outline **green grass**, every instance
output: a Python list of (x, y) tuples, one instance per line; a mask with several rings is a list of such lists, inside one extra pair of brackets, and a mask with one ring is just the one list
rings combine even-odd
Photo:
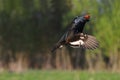
[(0, 73), (0, 80), (120, 80), (120, 73), (104, 72), (100, 71), (102, 72), (97, 72), (93, 73), (85, 71), (53, 71), (55, 70), (47, 71), (42, 70), (40, 71), (30, 71), (19, 73), (14, 73), (6, 72)]

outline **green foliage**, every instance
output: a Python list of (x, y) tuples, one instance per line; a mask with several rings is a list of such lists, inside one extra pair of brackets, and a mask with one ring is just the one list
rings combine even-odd
[[(119, 33), (120, 29), (119, 28), (119, 21), (120, 21), (119, 17), (120, 13), (119, 8), (119, 0), (112, 1), (110, 0), (106, 1), (100, 0), (101, 1), (91, 0), (93, 1), (87, 0), (76, 0), (72, 1), (70, 0), (62, 1), (64, 0), (59, 1), (53, 0), (34, 0), (30, 1), (14, 0), (11, 1), (7, 0), (1, 0), (1, 5), (0, 9), (1, 19), (1, 36), (3, 36), (3, 40), (5, 41), (8, 40), (6, 43), (10, 43), (12, 46), (14, 42), (15, 44), (15, 49), (17, 45), (18, 46), (24, 47), (21, 45), (28, 46), (33, 45), (35, 46), (31, 48), (33, 48), (38, 45), (39, 47), (43, 47), (42, 46), (47, 48), (47, 46), (56, 41), (56, 37), (57, 37), (57, 39), (60, 34), (57, 32), (61, 32), (71, 21), (74, 17), (80, 15), (84, 13), (90, 13), (90, 14), (92, 17), (90, 24), (87, 25), (86, 30), (90, 33), (94, 34), (99, 39), (101, 48), (108, 52), (114, 47), (112, 46), (119, 46), (118, 44), (120, 43), (119, 38), (120, 34)], [(54, 37), (55, 40), (51, 39), (50, 40), (48, 36), (50, 36)], [(12, 43), (9, 42), (11, 37), (13, 41), (12, 42)], [(50, 41), (48, 44), (46, 40), (48, 40)], [(59, 34), (54, 34), (54, 33), (58, 33)], [(92, 30), (91, 28), (92, 25)], [(48, 33), (47, 35), (45, 34)]]
[(108, 53), (111, 52), (115, 47), (119, 45), (119, 40), (120, 40), (119, 36), (120, 36), (119, 32), (120, 28), (119, 26), (120, 22), (119, 24), (120, 19), (118, 19), (118, 15), (120, 15), (118, 8), (118, 3), (120, 2), (116, 1), (113, 1), (113, 5), (112, 3), (111, 8), (110, 7), (106, 5), (106, 6), (104, 5), (103, 9), (104, 11), (101, 15), (100, 13), (100, 17), (97, 19), (96, 28), (96, 32), (93, 32), (97, 34), (96, 35), (100, 41), (101, 48), (105, 50), (107, 54)]

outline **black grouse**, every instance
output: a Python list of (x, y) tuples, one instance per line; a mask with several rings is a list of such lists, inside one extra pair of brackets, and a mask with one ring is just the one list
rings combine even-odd
[(99, 45), (99, 44), (95, 37), (90, 35), (85, 34), (83, 33), (83, 29), (87, 21), (88, 22), (90, 19), (90, 15), (86, 14), (82, 16), (78, 16), (74, 18), (69, 27), (69, 28), (61, 38), (56, 44), (53, 48), (52, 51), (53, 52), (58, 48), (60, 48), (65, 45), (68, 45), (74, 48), (80, 48), (81, 47), (85, 49), (96, 49)]

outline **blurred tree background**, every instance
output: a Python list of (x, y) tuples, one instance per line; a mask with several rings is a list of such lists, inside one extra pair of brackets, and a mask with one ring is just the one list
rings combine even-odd
[[(120, 0), (0, 0), (0, 71), (5, 70), (15, 71), (19, 71), (27, 69), (76, 69), (99, 70), (104, 69), (116, 70), (120, 70), (120, 29), (119, 24), (120, 26), (120, 20), (119, 16), (120, 16), (119, 4)], [(96, 36), (100, 43), (100, 46), (98, 50), (92, 51), (77, 49), (73, 49), (69, 47), (65, 47), (62, 49), (57, 50), (56, 54), (54, 54), (50, 53), (50, 50), (53, 46), (66, 30), (67, 26), (71, 21), (74, 17), (82, 14), (88, 12), (91, 16), (91, 21), (86, 25), (85, 29), (85, 33), (91, 34), (95, 36)]]

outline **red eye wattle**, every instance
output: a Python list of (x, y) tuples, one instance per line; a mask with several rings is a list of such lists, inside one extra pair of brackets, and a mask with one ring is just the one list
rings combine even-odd
[(89, 16), (88, 14), (83, 17), (88, 20), (89, 18), (90, 20), (90, 14)]

